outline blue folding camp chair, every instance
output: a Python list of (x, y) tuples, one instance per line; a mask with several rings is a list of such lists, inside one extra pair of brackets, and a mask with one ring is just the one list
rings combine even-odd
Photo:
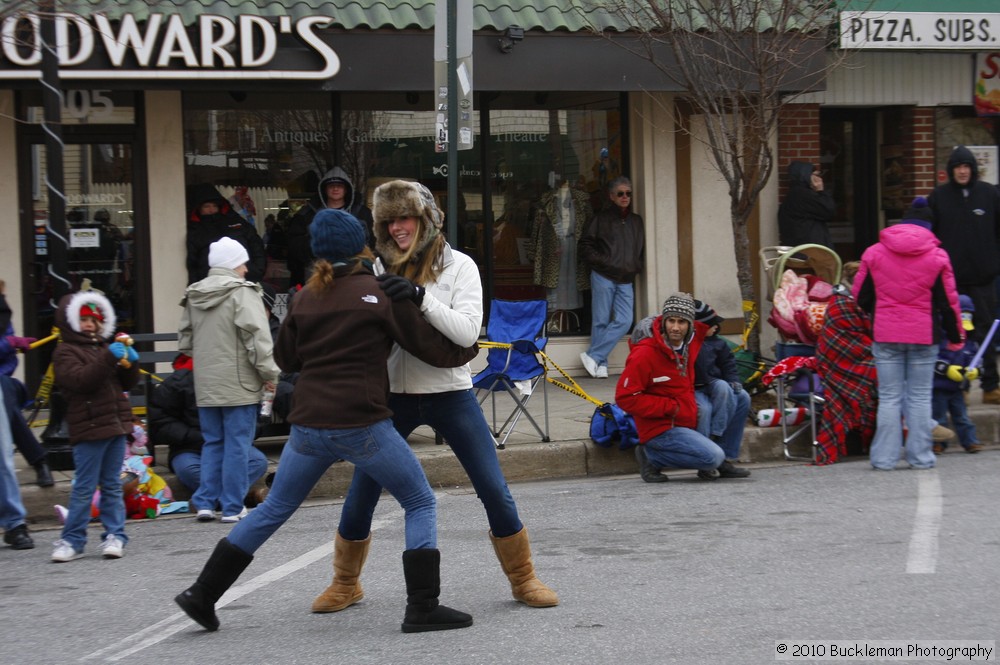
[[(492, 433), (498, 438), (497, 447), (502, 450), (522, 415), (530, 422), (544, 442), (549, 442), (548, 427), (547, 371), (545, 363), (539, 361), (538, 354), (543, 351), (548, 339), (542, 336), (546, 322), (547, 306), (546, 300), (516, 301), (494, 299), (491, 304), (486, 340), (479, 345), (488, 349), (487, 366), (472, 379), (481, 406), (489, 396), (492, 406)], [(528, 410), (528, 402), (540, 380), (542, 386), (544, 409), (544, 430)], [(497, 427), (497, 393), (507, 393), (514, 402), (513, 409), (501, 426)]]

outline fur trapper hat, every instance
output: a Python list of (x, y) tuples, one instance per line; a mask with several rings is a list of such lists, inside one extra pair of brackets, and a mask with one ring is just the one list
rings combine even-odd
[(420, 230), (411, 256), (418, 256), (440, 233), (444, 219), (444, 214), (438, 207), (430, 190), (420, 183), (400, 180), (394, 180), (381, 185), (374, 191), (373, 202), (374, 231), (377, 252), (388, 259), (389, 264), (397, 263), (400, 257), (399, 249), (395, 242), (389, 235), (387, 228), (389, 223), (398, 217), (413, 216), (420, 220)]

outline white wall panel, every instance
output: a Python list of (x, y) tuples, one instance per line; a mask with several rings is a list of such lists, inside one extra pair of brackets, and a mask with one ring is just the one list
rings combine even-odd
[(796, 98), (794, 103), (814, 103), (839, 106), (916, 105), (921, 106), (972, 105), (974, 56), (970, 53), (889, 52), (859, 51), (850, 54), (843, 64), (833, 70), (827, 79), (827, 91), (802, 95)]

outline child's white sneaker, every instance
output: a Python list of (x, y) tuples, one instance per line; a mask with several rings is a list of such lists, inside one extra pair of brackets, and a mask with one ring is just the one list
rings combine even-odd
[(200, 522), (209, 522), (215, 520), (215, 514), (213, 510), (207, 509), (202, 509), (197, 511), (196, 519)]
[(52, 562), (68, 562), (83, 557), (83, 551), (78, 551), (67, 541), (60, 539), (54, 542), (54, 549), (51, 558)]
[(221, 522), (226, 523), (234, 523), (239, 521), (244, 518), (248, 515), (248, 509), (244, 506), (242, 510), (239, 514), (235, 515), (224, 516), (221, 518)]
[(112, 559), (122, 558), (123, 555), (124, 543), (120, 538), (114, 535), (108, 535), (103, 541), (101, 546), (103, 558)]

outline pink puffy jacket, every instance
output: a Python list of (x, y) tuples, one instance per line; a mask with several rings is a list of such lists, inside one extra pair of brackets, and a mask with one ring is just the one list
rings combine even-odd
[(953, 344), (965, 340), (954, 276), (948, 255), (932, 232), (915, 224), (903, 223), (883, 229), (880, 234), (880, 242), (868, 248), (864, 253), (853, 286), (853, 293), (859, 305), (873, 316), (873, 340), (882, 343), (934, 344), (939, 342), (942, 329)]

